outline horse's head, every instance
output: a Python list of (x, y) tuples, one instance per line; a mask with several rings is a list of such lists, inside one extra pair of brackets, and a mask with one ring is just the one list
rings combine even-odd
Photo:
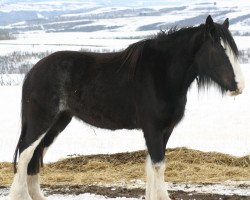
[(204, 28), (204, 32), (202, 40), (202, 44), (200, 48), (196, 54), (195, 59), (196, 68), (198, 76), (198, 86), (205, 86), (212, 81), (218, 84), (222, 91), (230, 91), (230, 95), (236, 95), (241, 94), (244, 87), (244, 80), (241, 71), (238, 58), (238, 50), (233, 38), (229, 31), (229, 22), (227, 18), (223, 24), (214, 23), (210, 15), (206, 19), (206, 24), (200, 27)]

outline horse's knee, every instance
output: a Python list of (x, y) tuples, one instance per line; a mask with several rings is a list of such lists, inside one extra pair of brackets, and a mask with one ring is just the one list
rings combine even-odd
[(162, 161), (157, 163), (153, 163), (150, 157), (151, 156), (148, 156), (146, 162), (147, 183), (146, 186), (146, 200), (170, 200), (168, 193), (166, 189), (166, 185), (164, 181), (165, 163), (163, 159)]

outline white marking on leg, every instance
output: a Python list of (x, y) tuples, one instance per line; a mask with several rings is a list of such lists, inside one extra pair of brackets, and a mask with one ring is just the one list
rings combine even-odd
[(43, 138), (45, 134), (44, 134), (41, 136), (33, 143), (20, 154), (18, 165), (17, 173), (16, 173), (10, 190), (9, 199), (12, 200), (31, 200), (31, 198), (28, 192), (27, 179), (27, 171), (28, 165), (31, 159), (36, 148), (39, 144), (40, 142)]
[(151, 160), (149, 155), (146, 160), (146, 171), (147, 175), (146, 192), (146, 200), (171, 200), (169, 197), (164, 180), (165, 164), (165, 162), (164, 161), (154, 164)]
[(28, 176), (27, 181), (29, 194), (33, 200), (46, 200), (46, 199), (43, 194), (40, 188), (39, 173), (38, 174), (30, 176)]
[[(29, 194), (33, 200), (46, 200), (46, 199), (43, 194), (40, 187), (39, 172), (38, 174), (29, 176), (27, 177), (27, 181)], [(46, 146), (43, 151), (43, 156), (41, 157), (44, 157), (48, 149)]]
[(239, 94), (242, 93), (243, 89), (244, 89), (245, 85), (244, 77), (241, 70), (238, 58), (235, 56), (230, 46), (226, 41), (225, 43), (221, 37), (220, 41), (222, 46), (224, 47), (226, 55), (227, 55), (232, 66), (234, 71), (235, 77), (235, 82), (237, 83), (237, 87), (238, 91), (237, 91)]
[(48, 150), (48, 147), (45, 147), (43, 151), (43, 157), (44, 157)]

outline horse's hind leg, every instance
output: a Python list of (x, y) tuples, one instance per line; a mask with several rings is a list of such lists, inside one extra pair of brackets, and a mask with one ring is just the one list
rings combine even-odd
[(29, 98), (29, 101), (25, 101), (23, 98), (22, 111), (22, 130), (15, 154), (14, 166), (16, 166), (16, 160), (18, 151), (19, 153), (19, 157), (18, 168), (15, 167), (15, 171), (16, 173), (10, 191), (10, 200), (31, 200), (28, 189), (27, 178), (28, 166), (31, 160), (36, 149), (44, 138), (48, 130), (55, 118), (57, 112), (56, 109), (52, 109), (51, 105), (58, 108), (57, 103), (51, 104), (44, 104), (40, 102), (38, 96), (35, 98)]
[(36, 148), (39, 144), (40, 142), (43, 138), (45, 134), (45, 133), (39, 137), (32, 143), (26, 148), (22, 151), (19, 158), (18, 169), (16, 174), (15, 175), (14, 180), (11, 187), (10, 192), (10, 200), (31, 200), (31, 198), (28, 192), (27, 181), (27, 168), (29, 163)]
[(68, 112), (65, 111), (58, 114), (55, 121), (46, 133), (46, 134), (40, 143), (37, 147), (30, 162), (29, 161), (28, 170), (28, 178), (27, 180), (29, 193), (32, 199), (35, 200), (44, 200), (45, 198), (42, 193), (40, 189), (39, 176), (40, 167), (42, 163), (43, 156), (44, 156), (47, 150), (59, 133), (63, 131), (65, 128), (70, 122), (72, 117), (71, 116)]

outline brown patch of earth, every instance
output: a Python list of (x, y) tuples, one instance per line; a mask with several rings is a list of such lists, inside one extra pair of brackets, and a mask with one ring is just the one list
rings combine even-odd
[[(144, 198), (145, 190), (140, 188), (136, 188), (130, 189), (119, 187), (115, 187), (93, 186), (85, 186), (81, 185), (71, 186), (49, 186), (43, 185), (43, 189), (47, 195), (58, 194), (70, 195), (69, 194), (77, 195), (85, 193), (89, 193), (101, 195), (113, 198), (117, 197), (138, 198), (142, 197), (143, 200)], [(172, 200), (227, 200), (250, 200), (250, 197), (248, 196), (228, 195), (210, 194), (183, 192), (185, 191), (170, 191), (169, 193)]]
[[(102, 195), (110, 197), (143, 197), (145, 192), (144, 187), (137, 187), (130, 189), (126, 183), (130, 183), (137, 179), (145, 183), (145, 174), (144, 170), (146, 151), (136, 151), (138, 152), (120, 153), (109, 155), (98, 155), (71, 157), (54, 163), (46, 164), (43, 169), (41, 175), (41, 181), (43, 188), (47, 195), (54, 194), (63, 194), (67, 195), (72, 194), (76, 195), (86, 193), (90, 193)], [(222, 183), (229, 180), (234, 181), (250, 181), (250, 156), (241, 157), (241, 158), (214, 152), (204, 152), (183, 148), (175, 148), (166, 151), (167, 167), (165, 175), (165, 179), (173, 183), (198, 183), (203, 185), (213, 183)], [(169, 191), (172, 200), (250, 200), (250, 196), (225, 195), (177, 191)], [(0, 188), (7, 188), (13, 179), (12, 167), (11, 163), (0, 163)], [(109, 186), (113, 184), (117, 184), (115, 187)], [(81, 184), (84, 182), (85, 186)]]

